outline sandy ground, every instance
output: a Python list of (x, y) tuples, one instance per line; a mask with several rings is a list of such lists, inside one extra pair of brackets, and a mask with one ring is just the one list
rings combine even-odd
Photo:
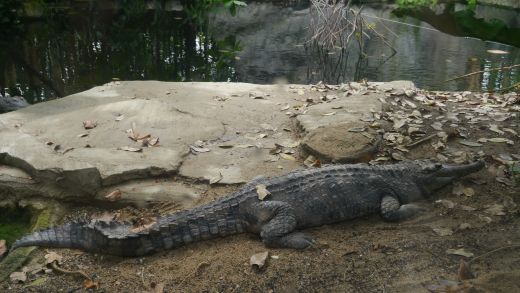
[[(474, 194), (454, 195), (451, 185), (421, 204), (428, 210), (417, 218), (399, 223), (385, 223), (377, 215), (352, 221), (307, 230), (319, 241), (315, 247), (302, 251), (266, 248), (256, 235), (243, 234), (220, 239), (200, 242), (175, 250), (140, 258), (124, 258), (91, 254), (67, 249), (51, 249), (63, 257), (61, 267), (71, 270), (82, 270), (98, 282), (98, 292), (427, 292), (447, 280), (457, 281), (460, 260), (470, 262), (472, 273), (477, 277), (449, 287), (438, 286), (439, 292), (520, 292), (520, 217), (516, 203), (520, 203), (520, 185), (510, 186), (496, 181), (496, 167), (500, 165), (492, 156), (502, 153), (519, 154), (519, 137), (503, 134), (514, 141), (514, 145), (485, 143), (479, 148), (469, 148), (450, 138), (447, 143), (451, 151), (471, 152), (471, 157), (481, 150), (488, 166), (485, 169), (462, 180), (459, 184), (474, 189)], [(3, 282), (0, 286), (6, 292), (77, 292), (85, 291), (82, 277), (54, 272), (36, 274), (24, 283)], [(470, 138), (493, 137), (488, 128), (489, 122), (466, 125), (463, 120), (459, 123), (469, 129)], [(430, 142), (409, 149), (408, 158), (431, 158), (437, 155)], [(226, 194), (239, 186), (219, 186), (209, 189), (202, 199), (201, 203)], [(251, 267), (249, 260), (252, 254), (268, 251), (270, 256), (263, 270)], [(500, 128), (507, 127), (518, 130), (518, 117), (513, 121), (496, 122)], [(468, 257), (446, 253), (448, 249), (461, 249), (474, 255)], [(135, 213), (157, 212), (162, 209), (127, 209), (122, 212)], [(70, 214), (92, 213), (94, 209), (75, 207)], [(39, 249), (32, 261), (41, 261), (48, 250)], [(28, 286), (33, 280), (40, 280), (40, 284)], [(432, 121), (440, 114), (432, 110)], [(379, 155), (385, 155), (389, 149), (388, 145)], [(444, 230), (450, 235), (440, 236)]]

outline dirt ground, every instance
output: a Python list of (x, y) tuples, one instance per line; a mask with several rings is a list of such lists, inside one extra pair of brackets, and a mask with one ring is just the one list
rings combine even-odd
[[(140, 258), (124, 258), (92, 254), (66, 249), (39, 249), (32, 260), (41, 262), (47, 251), (55, 251), (63, 257), (60, 267), (70, 270), (81, 270), (98, 281), (98, 292), (429, 292), (435, 289), (439, 292), (520, 292), (520, 219), (517, 204), (520, 204), (520, 184), (512, 182), (512, 174), (500, 174), (505, 170), (500, 158), (520, 153), (520, 138), (513, 131), (520, 132), (520, 118), (512, 116), (503, 121), (485, 120), (470, 123), (461, 113), (455, 129), (472, 141), (485, 137), (503, 137), (512, 140), (514, 144), (482, 142), (480, 147), (470, 147), (459, 142), (460, 137), (448, 138), (445, 147), (435, 150), (432, 144), (438, 144), (438, 138), (410, 148), (403, 155), (410, 159), (423, 158), (442, 158), (437, 155), (447, 150), (454, 155), (448, 158), (449, 162), (457, 161), (461, 156), (468, 160), (478, 157), (484, 158), (487, 165), (485, 169), (457, 183), (466, 188), (459, 192), (451, 185), (421, 204), (428, 210), (415, 219), (397, 223), (384, 223), (377, 215), (343, 223), (306, 230), (319, 242), (315, 247), (301, 251), (265, 248), (257, 235), (244, 234), (197, 243), (178, 249)], [(53, 272), (34, 274), (24, 283), (3, 282), (0, 287), (7, 292), (81, 292), (86, 290), (81, 276)], [(438, 111), (438, 104), (418, 109), (433, 116), (424, 119), (426, 136), (435, 132), (430, 127), (439, 115), (449, 116), (464, 107), (477, 107), (483, 103), (498, 104), (479, 96), (468, 96), (465, 102), (444, 101), (447, 110)], [(200, 202), (203, 203), (234, 190), (240, 186), (218, 186), (210, 188)], [(250, 266), (249, 261), (252, 254), (269, 251), (267, 263), (262, 270)], [(474, 277), (458, 284), (460, 260), (468, 261)], [(392, 113), (412, 111), (398, 102), (387, 105)], [(392, 143), (388, 143), (376, 157), (390, 156), (395, 150)], [(514, 130), (500, 135), (489, 129), (491, 124)], [(71, 214), (92, 213), (94, 208), (71, 208)], [(466, 256), (448, 254), (449, 248), (473, 254)], [(137, 213), (151, 211), (143, 209), (135, 210), (126, 208), (123, 212)], [(388, 133), (393, 126), (383, 124)], [(32, 280), (40, 280), (38, 284), (31, 285)]]

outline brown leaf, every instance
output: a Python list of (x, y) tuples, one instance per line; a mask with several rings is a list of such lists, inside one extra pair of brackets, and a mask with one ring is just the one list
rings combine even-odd
[(12, 273), (11, 273), (9, 277), (10, 277), (11, 282), (20, 282), (22, 283), (26, 281), (27, 280), (27, 276), (25, 272), (14, 272)]
[(62, 256), (53, 251), (51, 251), (44, 256), (45, 260), (45, 264), (51, 264), (54, 262), (56, 262), (58, 265), (62, 260)]
[(464, 188), (463, 192), (465, 196), (470, 197), (476, 194), (475, 193), (475, 192), (473, 188), (469, 187), (465, 188)]
[(97, 122), (88, 120), (87, 121), (83, 121), (83, 125), (85, 129), (92, 129), (96, 127), (97, 126)]
[(142, 148), (131, 147), (129, 146), (126, 146), (118, 148), (120, 150), (131, 152), (141, 152), (142, 150)]
[(474, 254), (465, 250), (464, 248), (460, 248), (458, 249), (447, 249), (446, 252), (448, 254), (457, 255), (467, 257), (469, 258), (474, 256)]
[(264, 200), (267, 196), (271, 194), (266, 188), (267, 187), (263, 184), (261, 184), (256, 186), (256, 191), (260, 200)]
[[(114, 213), (104, 211), (106, 212), (95, 214), (92, 216), (92, 220), (94, 220), (106, 222), (110, 222), (114, 220), (116, 216)], [(105, 197), (105, 198), (109, 196), (110, 194), (106, 196)]]
[(209, 184), (212, 185), (210, 184), (215, 184), (221, 181), (223, 178), (222, 174), (219, 172), (220, 173), (215, 176), (213, 176), (209, 178)]
[(453, 230), (450, 228), (433, 228), (433, 231), (438, 235), (442, 237), (443, 236), (448, 236), (453, 235)]
[(122, 198), (122, 192), (118, 189), (116, 189), (105, 196), (105, 200), (106, 199), (110, 201), (116, 201)]
[(283, 153), (281, 153), (280, 156), (284, 159), (292, 161), (295, 161), (296, 159), (296, 158), (290, 155)]
[(96, 281), (91, 280), (93, 279), (85, 279), (83, 282), (83, 284), (84, 288), (88, 290), (89, 289), (99, 289), (99, 283)]
[(131, 233), (138, 233), (149, 229), (154, 225), (156, 224), (156, 220), (154, 219), (149, 219), (141, 218), (137, 221), (136, 221), (130, 230)]
[(321, 163), (320, 160), (316, 159), (314, 156), (310, 155), (305, 159), (304, 164), (305, 166), (310, 167), (321, 167)]
[(259, 269), (262, 269), (264, 266), (268, 257), (269, 253), (270, 252), (266, 251), (264, 252), (258, 253), (251, 256), (250, 261), (250, 265)]
[(467, 140), (460, 140), (458, 141), (461, 145), (462, 144), (466, 146), (473, 147), (479, 147), (484, 146), (480, 143), (479, 143)]
[(6, 244), (6, 240), (0, 239), (0, 258), (4, 255), (7, 250)]
[(159, 143), (159, 139), (158, 137), (156, 138), (151, 138), (148, 142), (148, 146), (155, 146)]
[(475, 276), (471, 270), (470, 265), (465, 261), (461, 259), (460, 264), (458, 270), (458, 277), (459, 281), (468, 280), (466, 279), (471, 279), (475, 278)]
[(486, 205), (486, 210), (483, 211), (486, 213), (495, 216), (502, 216), (506, 215), (505, 211), (504, 210), (504, 206), (500, 204), (495, 204), (487, 206)]
[(211, 150), (209, 149), (204, 147), (200, 147), (192, 145), (190, 145), (190, 150), (191, 148), (192, 152), (199, 153), (209, 152)]

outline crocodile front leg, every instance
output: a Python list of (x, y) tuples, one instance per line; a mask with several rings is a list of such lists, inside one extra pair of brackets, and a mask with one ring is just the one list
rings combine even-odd
[(387, 195), (382, 198), (380, 208), (380, 213), (382, 218), (386, 221), (396, 221), (405, 220), (414, 217), (424, 211), (426, 210), (414, 204), (409, 204), (401, 205), (398, 199), (393, 196)]
[(299, 249), (303, 249), (308, 247), (314, 243), (312, 237), (304, 233), (294, 231), (297, 225), (296, 217), (293, 208), (287, 203), (279, 201), (266, 201), (256, 204), (256, 210), (260, 226), (260, 235), (263, 241), (267, 246)]

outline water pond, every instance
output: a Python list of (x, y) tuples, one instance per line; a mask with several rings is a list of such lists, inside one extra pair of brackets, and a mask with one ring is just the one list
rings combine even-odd
[[(480, 6), (472, 10), (462, 5), (447, 5), (419, 10), (399, 9), (394, 5), (363, 5), (362, 14), (369, 23), (385, 36), (395, 53), (379, 39), (364, 40), (362, 55), (356, 48), (349, 50), (323, 50), (308, 43), (309, 34), (310, 10), (308, 1), (274, 1), (250, 2), (233, 17), (227, 9), (218, 9), (210, 13), (186, 10), (179, 1), (75, 1), (49, 6), (26, 5), (24, 14), (10, 14), (5, 17), (0, 32), (4, 36), (0, 42), (0, 84), (3, 94), (22, 95), (31, 103), (71, 94), (114, 80), (215, 81), (231, 81), (257, 83), (287, 82), (292, 83), (311, 83), (322, 81), (333, 83), (365, 79), (379, 81), (406, 79), (414, 81), (418, 86), (429, 89), (486, 91), (507, 88), (520, 81), (520, 68), (493, 71), (489, 69), (520, 64), (520, 13), (514, 10)], [(449, 78), (480, 70), (486, 72), (464, 79), (446, 82)]]

